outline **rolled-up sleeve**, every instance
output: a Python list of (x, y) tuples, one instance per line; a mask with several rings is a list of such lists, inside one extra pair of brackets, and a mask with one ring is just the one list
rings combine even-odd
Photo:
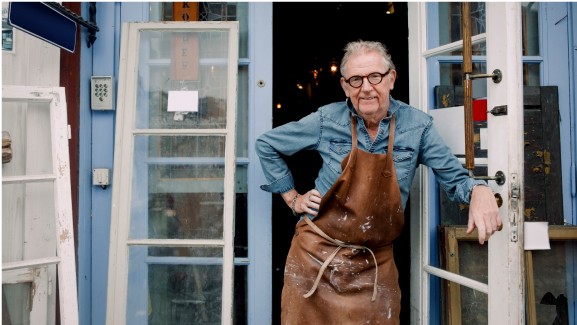
[(301, 150), (314, 150), (318, 145), (321, 134), (321, 115), (318, 111), (305, 117), (298, 121), (288, 123), (277, 127), (265, 133), (258, 137), (255, 143), (256, 152), (258, 156), (266, 179), (268, 183), (261, 186), (261, 189), (273, 193), (284, 193), (294, 188), (294, 180), (291, 172), (286, 162), (283, 157), (292, 155)]

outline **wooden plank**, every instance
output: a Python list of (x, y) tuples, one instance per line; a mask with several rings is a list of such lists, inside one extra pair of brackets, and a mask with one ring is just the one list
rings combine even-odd
[[(461, 308), (461, 289), (459, 284), (448, 281), (446, 280), (448, 289), (447, 292), (448, 318), (449, 324), (453, 325), (461, 324), (462, 317)], [(450, 228), (445, 232), (446, 244), (446, 250), (447, 270), (456, 274), (459, 274), (459, 262), (458, 241), (455, 232), (455, 228)]]
[(542, 111), (537, 108), (526, 108), (524, 111), (524, 158), (525, 156), (524, 170), (525, 182), (524, 180), (525, 200), (525, 205), (524, 216), (526, 221), (547, 221), (545, 194), (543, 190), (545, 185), (543, 141)]
[(536, 301), (535, 296), (534, 279), (533, 266), (532, 255), (532, 251), (525, 251), (525, 271), (526, 295), (526, 312), (527, 316), (526, 325), (537, 325), (537, 313), (535, 303)]
[(577, 240), (577, 226), (569, 226), (555, 225), (551, 225), (548, 227), (548, 231), (550, 239), (551, 240), (561, 241), (566, 240)]
[(541, 88), (541, 103), (542, 119), (543, 141), (544, 169), (545, 181), (544, 187), (546, 207), (547, 220), (551, 224), (564, 225), (562, 182), (560, 140), (560, 125), (558, 90), (556, 86), (546, 86)]
[(541, 105), (541, 98), (540, 96), (541, 92), (541, 88), (538, 86), (524, 86), (523, 89), (523, 98), (524, 104), (523, 102), (524, 107), (536, 107)]

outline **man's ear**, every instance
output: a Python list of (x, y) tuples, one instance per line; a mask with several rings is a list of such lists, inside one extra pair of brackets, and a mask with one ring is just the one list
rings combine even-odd
[(392, 70), (389, 74), (388, 76), (391, 83), (391, 91), (394, 87), (394, 84), (396, 80), (397, 75), (396, 70)]
[(344, 78), (345, 77), (341, 77), (340, 79), (340, 83), (343, 90), (344, 91), (347, 98), (350, 97), (349, 94), (349, 87), (348, 89), (347, 84)]

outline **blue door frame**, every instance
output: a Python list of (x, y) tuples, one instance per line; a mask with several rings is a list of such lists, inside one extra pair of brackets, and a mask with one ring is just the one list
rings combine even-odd
[[(110, 234), (111, 186), (104, 189), (98, 186), (92, 186), (92, 168), (109, 168), (114, 174), (113, 162), (115, 123), (115, 111), (91, 111), (88, 95), (80, 97), (79, 155), (78, 268), (78, 295), (80, 324), (105, 324), (109, 242)], [(271, 324), (270, 288), (271, 264), (271, 200), (270, 195), (260, 190), (258, 185), (265, 183), (252, 144), (257, 136), (272, 127), (272, 3), (251, 3), (249, 23), (250, 44), (249, 101), (249, 198), (248, 206), (249, 224), (249, 258), (253, 264), (249, 270), (248, 280), (250, 284), (248, 306), (261, 305), (249, 310), (249, 324)], [(543, 85), (560, 85), (561, 142), (563, 161), (564, 210), (567, 221), (573, 224), (577, 223), (577, 165), (577, 99), (577, 67), (575, 60), (577, 45), (577, 5), (573, 3), (540, 3), (543, 7), (541, 19), (541, 37), (544, 65), (542, 71)], [(97, 2), (96, 20), (100, 29), (95, 42), (90, 49), (84, 41), (80, 42), (81, 57), (80, 88), (81, 94), (89, 94), (90, 76), (113, 76), (117, 81), (120, 40), (120, 31), (123, 21), (148, 21), (150, 9), (149, 2)], [(82, 3), (82, 17), (89, 17), (89, 3)], [(81, 29), (81, 41), (88, 37), (86, 29)], [(569, 60), (568, 69), (557, 64)], [(264, 87), (257, 86), (258, 81), (264, 81)], [(572, 313), (577, 309), (573, 306)]]

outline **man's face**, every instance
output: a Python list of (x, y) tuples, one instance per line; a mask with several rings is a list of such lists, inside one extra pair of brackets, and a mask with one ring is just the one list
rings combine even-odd
[(389, 105), (389, 92), (393, 89), (396, 76), (396, 71), (392, 70), (377, 84), (371, 84), (368, 77), (362, 79), (362, 86), (355, 88), (345, 81), (347, 80), (351, 81), (350, 77), (357, 76), (368, 76), (373, 73), (377, 73), (384, 74), (388, 72), (388, 68), (385, 64), (383, 58), (376, 52), (362, 53), (356, 54), (350, 57), (346, 65), (346, 75), (341, 80), (341, 85), (347, 97), (349, 97), (353, 105), (361, 116), (366, 120), (373, 120), (377, 121), (386, 116)]

